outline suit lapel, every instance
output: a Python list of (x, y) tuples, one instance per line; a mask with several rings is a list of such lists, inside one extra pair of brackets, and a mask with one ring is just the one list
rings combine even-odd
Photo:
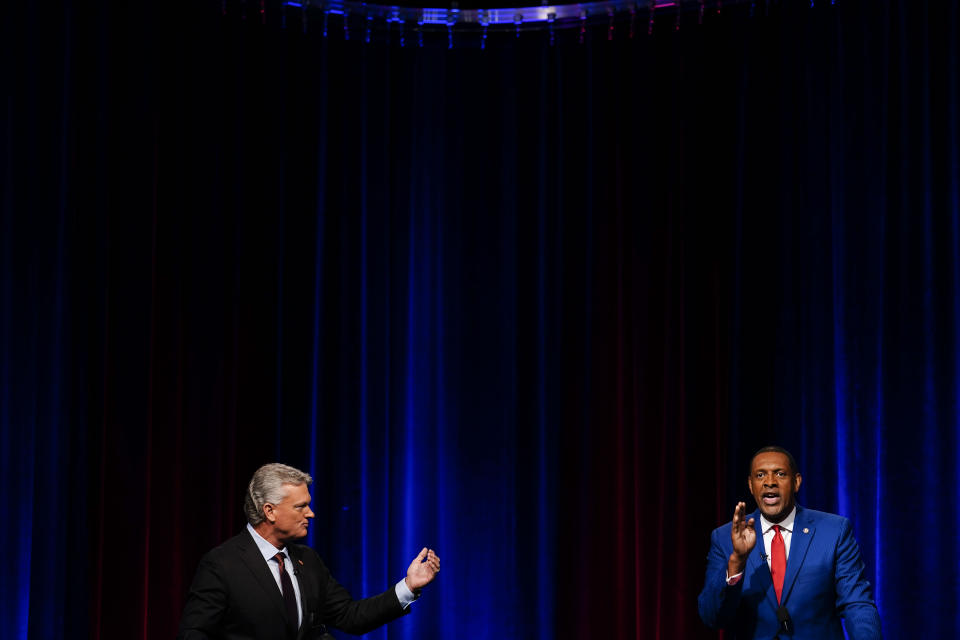
[(789, 556), (787, 561), (783, 592), (782, 602), (786, 603), (795, 580), (804, 561), (815, 531), (813, 524), (806, 514), (805, 510), (798, 506), (794, 522), (793, 530), (791, 537)]
[(303, 637), (306, 631), (309, 627), (307, 618), (308, 604), (311, 600), (312, 596), (310, 582), (305, 577), (300, 551), (293, 545), (288, 545), (288, 550), (292, 564), (294, 565), (295, 578), (300, 594), (300, 603), (302, 622), (298, 630), (297, 637)]
[(251, 572), (257, 583), (261, 586), (268, 598), (277, 608), (280, 615), (286, 620), (286, 612), (282, 594), (268, 566), (258, 548), (248, 532), (239, 549), (242, 560)]
[(748, 558), (748, 568), (751, 568), (751, 576), (756, 579), (756, 586), (765, 593), (765, 598), (775, 611), (778, 607), (775, 591), (769, 566), (766, 560), (766, 551), (763, 537), (763, 533), (759, 509), (749, 517), (754, 517), (757, 540), (753, 551)]

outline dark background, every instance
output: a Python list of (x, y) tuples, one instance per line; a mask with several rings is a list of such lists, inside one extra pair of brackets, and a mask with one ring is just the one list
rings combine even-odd
[(241, 529), (241, 495), (254, 468), (274, 459), (310, 470), (317, 524), (310, 540), (354, 596), (373, 594), (396, 583), (422, 545), (437, 548), (445, 568), (411, 615), (369, 636), (379, 638), (711, 638), (696, 612), (710, 530), (730, 518), (753, 450), (773, 442), (792, 449), (804, 475), (801, 504), (851, 517), (888, 637), (951, 637), (958, 625), (960, 308), (960, 186), (956, 3), (839, 1), (738, 5), (677, 25), (671, 16), (633, 34), (623, 20), (576, 30), (491, 33), (484, 50), (475, 34), (427, 34), (422, 49), (413, 31), (344, 29), (342, 19), (309, 16), (308, 28), (272, 4), (265, 23), (218, 3), (17, 3), (1, 20), (3, 123), (0, 187), (0, 463), (9, 513), (0, 540), (0, 634), (5, 638), (170, 638), (201, 554)]

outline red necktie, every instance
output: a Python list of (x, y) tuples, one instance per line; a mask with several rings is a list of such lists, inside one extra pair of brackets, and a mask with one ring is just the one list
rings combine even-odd
[(779, 525), (774, 525), (775, 534), (771, 546), (771, 572), (778, 603), (780, 604), (785, 574), (786, 562), (785, 544), (781, 534)]
[(284, 553), (278, 553), (273, 558), (279, 564), (279, 572), (282, 588), (282, 593), (288, 617), (293, 629), (299, 628), (299, 615), (292, 581), (289, 575), (285, 569), (284, 557)]

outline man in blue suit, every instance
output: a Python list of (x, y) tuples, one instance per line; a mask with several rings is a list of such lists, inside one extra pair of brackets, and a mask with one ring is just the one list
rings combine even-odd
[(759, 508), (748, 516), (743, 502), (737, 503), (732, 522), (713, 530), (704, 587), (699, 597), (699, 614), (708, 627), (730, 631), (726, 638), (743, 639), (844, 640), (841, 618), (850, 640), (878, 640), (882, 638), (880, 620), (850, 522), (847, 518), (799, 507), (794, 500), (802, 479), (792, 455), (781, 447), (764, 447), (752, 459), (748, 487)]

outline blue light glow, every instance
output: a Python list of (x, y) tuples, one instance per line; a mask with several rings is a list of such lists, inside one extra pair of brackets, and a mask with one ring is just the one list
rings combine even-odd
[[(325, 246), (325, 217), (327, 135), (319, 135), (317, 143), (317, 157), (315, 221), (316, 226), (314, 242), (313, 307), (310, 402), (310, 424), (309, 473), (316, 480), (318, 476), (317, 456), (320, 449), (318, 436), (320, 405), (321, 373), (320, 366), (323, 356), (321, 345), (322, 336), (323, 306), (323, 260), (326, 255)], [(327, 111), (325, 101), (321, 101), (319, 117), (321, 133), (325, 128)], [(310, 527), (307, 539), (308, 546), (315, 546), (315, 527)], [(320, 64), (321, 82), (326, 80), (326, 58)]]
[[(367, 126), (366, 109), (366, 83), (364, 83), (360, 102), (362, 111), (359, 143), (361, 158), (360, 181), (360, 275), (361, 279), (360, 296), (361, 300), (360, 325), (360, 432), (361, 554), (362, 593), (366, 596), (370, 594), (369, 569), (370, 539), (369, 514), (369, 453), (372, 445), (369, 424), (369, 320), (368, 225)], [(369, 43), (369, 30), (367, 39)]]
[[(606, 0), (588, 3), (462, 10), (457, 8), (425, 7), (404, 7), (339, 0), (333, 0), (323, 5), (323, 13), (348, 16), (352, 13), (360, 15), (371, 21), (381, 19), (387, 24), (408, 22), (430, 26), (483, 25), (516, 27), (517, 24), (567, 22), (581, 20), (595, 16), (611, 16), (619, 14), (635, 14), (637, 3), (627, 0)], [(662, 2), (651, 6), (651, 10), (658, 10), (677, 6), (675, 2)], [(302, 8), (308, 7), (303, 2), (289, 1), (284, 5)]]

